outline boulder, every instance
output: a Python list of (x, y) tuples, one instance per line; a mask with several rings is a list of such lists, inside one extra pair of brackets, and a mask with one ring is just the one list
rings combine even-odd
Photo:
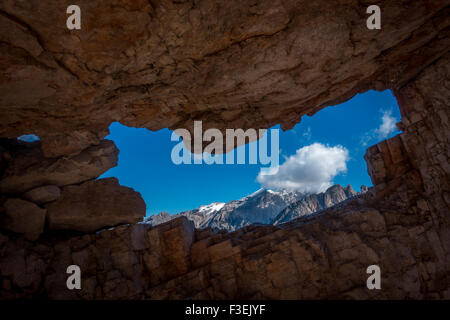
[(43, 231), (45, 222), (46, 210), (39, 207), (33, 203), (20, 199), (15, 198), (6, 200), (3, 206), (5, 210), (0, 219), (0, 226), (14, 232), (24, 234), (25, 238), (32, 241), (36, 240)]
[(107, 140), (102, 140), (99, 145), (91, 146), (74, 156), (70, 157), (46, 158), (43, 154), (39, 143), (32, 143), (29, 147), (25, 147), (14, 153), (0, 181), (0, 193), (19, 194), (40, 186), (47, 185), (65, 186), (82, 182), (96, 178), (109, 169), (117, 165), (119, 152), (113, 141)]
[(33, 189), (27, 192), (23, 195), (24, 198), (37, 204), (40, 205), (50, 202), (54, 201), (59, 198), (60, 194), (60, 189), (58, 186), (52, 185), (46, 185), (48, 186), (44, 186)]
[(89, 131), (85, 130), (77, 130), (70, 133), (64, 134), (50, 133), (46, 134), (41, 137), (41, 146), (43, 153), (45, 157), (59, 157), (64, 155), (69, 156), (75, 155), (79, 153), (83, 150), (92, 145), (98, 145), (100, 141), (98, 136)]
[(48, 220), (50, 229), (57, 229), (74, 230), (84, 232), (92, 232), (102, 228), (114, 226), (127, 223), (135, 223), (139, 221), (145, 216), (146, 208), (145, 203), (140, 194), (128, 187), (120, 186), (116, 178), (108, 178), (104, 179), (96, 180), (86, 182), (80, 185), (63, 187), (60, 198), (48, 205)]

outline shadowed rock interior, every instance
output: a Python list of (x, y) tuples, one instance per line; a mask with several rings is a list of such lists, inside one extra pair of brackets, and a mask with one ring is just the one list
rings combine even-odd
[[(0, 295), (2, 299), (44, 297), (61, 299), (292, 299), (348, 298), (361, 299), (450, 299), (450, 140), (449, 103), (450, 99), (449, 8), (447, 1), (377, 1), (383, 9), (382, 30), (366, 30), (366, 4), (362, 1), (220, 1), (83, 1), (83, 30), (68, 32), (65, 26), (67, 1), (25, 1), (3, 0), (0, 5)], [(192, 120), (202, 120), (205, 128), (267, 128), (280, 123), (283, 129), (290, 129), (306, 114), (310, 115), (327, 106), (337, 104), (370, 89), (393, 89), (401, 110), (400, 134), (369, 148), (365, 157), (374, 187), (361, 196), (317, 214), (274, 226), (248, 226), (231, 233), (196, 228), (184, 217), (153, 227), (136, 223), (146, 212), (141, 196), (113, 179), (94, 180), (117, 163), (118, 151), (113, 142), (104, 139), (112, 122), (151, 129), (192, 127)], [(383, 272), (382, 290), (366, 290), (366, 266), (378, 264)], [(82, 290), (66, 290), (66, 267), (73, 264), (82, 267)], [(37, 134), (42, 141), (32, 143), (16, 142), (15, 137), (29, 133)]]

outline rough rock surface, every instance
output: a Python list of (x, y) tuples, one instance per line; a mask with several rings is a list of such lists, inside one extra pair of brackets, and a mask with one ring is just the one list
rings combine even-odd
[(448, 51), (449, 9), (447, 0), (421, 1), (386, 0), (376, 2), (382, 9), (382, 30), (368, 30), (366, 26), (368, 3), (357, 1), (262, 0), (245, 2), (239, 0), (163, 1), (85, 1), (80, 4), (82, 12), (82, 30), (67, 31), (66, 23), (68, 2), (3, 0), (0, 5), (0, 136), (12, 138), (28, 132), (39, 135), (48, 154), (75, 153), (89, 143), (105, 136), (109, 125), (112, 121), (153, 130), (164, 128), (191, 128), (193, 119), (204, 121), (204, 127), (229, 128), (267, 128), (280, 123), (285, 130), (298, 122), (301, 115), (312, 114), (324, 107), (339, 103), (369, 89), (398, 89)]
[(145, 203), (140, 194), (129, 188), (120, 186), (116, 178), (108, 178), (104, 179), (96, 180), (86, 182), (79, 185), (68, 186), (63, 188), (60, 198), (48, 205), (48, 223), (50, 229), (59, 230), (75, 230), (85, 232), (92, 232), (101, 228), (114, 226), (127, 223), (135, 223), (141, 221), (145, 215), (146, 207)]
[(6, 200), (3, 204), (4, 210), (4, 214), (0, 216), (0, 228), (5, 228), (14, 232), (23, 234), (27, 239), (32, 241), (37, 239), (44, 229), (46, 210), (40, 208), (33, 203), (20, 199), (13, 198)]
[[(28, 242), (16, 234), (2, 234), (0, 238), (0, 297), (5, 298), (17, 298), (42, 296), (58, 299), (225, 299), (229, 298), (252, 299), (309, 299), (332, 298), (371, 299), (450, 299), (450, 203), (449, 154), (448, 150), (450, 133), (449, 119), (450, 55), (432, 65), (415, 80), (396, 92), (402, 112), (402, 134), (368, 149), (366, 158), (374, 186), (365, 194), (313, 216), (302, 217), (277, 226), (248, 226), (231, 233), (208, 230), (195, 230), (192, 222), (182, 217), (154, 227), (143, 224), (123, 226), (93, 234), (43, 239), (37, 242)], [(82, 290), (66, 290), (66, 266), (78, 264), (82, 271)], [(382, 273), (382, 290), (367, 290), (367, 267), (374, 264), (379, 265)]]
[(54, 201), (59, 198), (61, 192), (60, 188), (54, 185), (46, 185), (48, 186), (44, 186), (33, 189), (27, 192), (23, 195), (24, 198), (32, 202), (42, 205), (46, 203)]
[[(84, 165), (92, 164), (85, 152), (99, 147), (85, 147), (104, 136), (111, 121), (153, 129), (188, 126), (193, 119), (205, 120), (206, 126), (229, 127), (268, 127), (277, 123), (288, 129), (304, 114), (311, 114), (325, 106), (343, 101), (367, 89), (393, 89), (402, 112), (401, 134), (368, 149), (365, 159), (374, 185), (365, 195), (309, 217), (302, 217), (278, 226), (249, 226), (230, 233), (196, 229), (183, 217), (155, 227), (142, 224), (124, 225), (108, 230), (76, 236), (70, 233), (51, 234), (31, 242), (19, 233), (2, 227), (0, 231), (0, 298), (106, 299), (207, 299), (354, 298), (359, 299), (450, 299), (450, 108), (449, 1), (404, 1), (400, 0), (378, 1), (383, 13), (382, 30), (369, 32), (365, 26), (367, 3), (359, 1), (194, 1), (83, 1), (83, 30), (70, 32), (65, 28), (66, 2), (2, 0), (0, 6), (0, 137), (16, 137), (25, 133), (39, 134), (46, 155), (58, 157), (45, 160), (32, 171), (45, 172), (35, 181), (21, 162), (34, 161), (32, 151), (27, 158), (1, 148), (0, 215), (5, 218), (11, 199), (30, 189), (51, 183), (58, 185), (78, 183), (78, 178), (59, 183), (41, 180), (47, 176), (68, 174), (46, 165), (85, 156)], [(82, 290), (66, 290), (66, 267), (72, 264), (80, 265), (82, 272)], [(382, 273), (382, 290), (368, 290), (366, 268), (373, 264), (379, 265)], [(68, 206), (78, 208), (91, 196), (86, 192), (84, 197)], [(101, 164), (93, 165), (97, 169), (108, 167)]]
[(52, 185), (63, 186), (78, 183), (96, 178), (109, 169), (117, 165), (119, 151), (111, 140), (103, 140), (100, 144), (89, 147), (77, 155), (70, 157), (45, 158), (41, 150), (39, 143), (33, 143), (22, 146), (13, 153), (13, 157), (8, 163), (0, 182), (0, 193), (21, 193), (40, 186), (47, 185)]

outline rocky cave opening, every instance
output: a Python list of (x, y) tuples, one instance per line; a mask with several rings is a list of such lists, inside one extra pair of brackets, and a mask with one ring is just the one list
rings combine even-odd
[[(116, 177), (122, 185), (132, 188), (141, 194), (146, 204), (146, 222), (155, 225), (183, 215), (194, 221), (197, 228), (214, 227), (225, 228), (230, 231), (254, 223), (279, 223), (324, 209), (365, 191), (372, 186), (364, 157), (366, 148), (399, 133), (396, 125), (400, 120), (400, 114), (397, 102), (391, 91), (387, 90), (383, 92), (371, 91), (356, 96), (346, 102), (333, 107), (327, 107), (310, 116), (304, 116), (302, 121), (289, 130), (279, 132), (281, 167), (290, 157), (294, 164), (283, 175), (293, 176), (288, 180), (304, 179), (309, 181), (292, 187), (286, 178), (274, 190), (268, 189), (282, 178), (274, 177), (269, 181), (269, 188), (263, 185), (256, 180), (261, 165), (248, 163), (249, 144), (244, 145), (247, 163), (224, 168), (225, 164), (208, 164), (176, 165), (170, 157), (171, 151), (177, 142), (171, 141), (172, 130), (163, 129), (157, 132), (124, 126), (119, 123), (114, 123), (109, 127), (110, 134), (105, 138), (113, 141), (120, 150), (117, 166), (102, 174), (99, 178)], [(296, 206), (302, 206), (298, 213), (276, 219), (278, 214), (289, 205), (293, 208), (293, 202), (299, 201), (306, 198)], [(314, 162), (328, 156), (334, 160), (325, 166), (314, 166)], [(259, 194), (260, 199), (250, 199), (248, 196), (265, 187), (265, 194)], [(312, 144), (321, 145), (321, 149), (307, 148)], [(325, 191), (333, 185), (337, 186), (324, 195)], [(241, 207), (240, 213), (233, 209), (237, 206)], [(301, 158), (295, 155), (296, 151), (303, 154)], [(184, 192), (174, 192), (173, 186)], [(258, 207), (264, 207), (265, 211), (258, 211)], [(229, 206), (234, 207), (225, 212)], [(346, 192), (348, 184), (351, 188)], [(221, 223), (216, 220), (227, 221)]]
[[(245, 226), (232, 232), (218, 231), (211, 228), (195, 229), (194, 223), (182, 217), (154, 226), (133, 223), (139, 222), (145, 213), (145, 204), (141, 196), (132, 189), (120, 186), (115, 178), (96, 178), (118, 163), (118, 150), (112, 141), (104, 140), (74, 155), (50, 158), (43, 156), (40, 141), (34, 136), (21, 137), (22, 143), (2, 139), (2, 159), (3, 175), (0, 182), (2, 206), (1, 252), (0, 267), (2, 271), (2, 296), (9, 298), (43, 294), (55, 298), (88, 298), (150, 297), (158, 299), (172, 297), (244, 297), (261, 298), (260, 280), (252, 278), (255, 256), (260, 263), (269, 256), (271, 262), (264, 264), (270, 278), (276, 281), (275, 286), (292, 289), (279, 291), (276, 287), (263, 291), (266, 298), (317, 297), (321, 295), (310, 286), (308, 290), (291, 287), (290, 280), (298, 277), (311, 286), (323, 286), (322, 279), (329, 276), (334, 278), (334, 272), (343, 272), (350, 281), (358, 282), (361, 271), (355, 267), (376, 262), (389, 269), (398, 263), (399, 251), (408, 258), (408, 266), (418, 257), (436, 252), (432, 247), (410, 247), (398, 244), (386, 250), (391, 244), (388, 237), (417, 237), (416, 241), (440, 241), (434, 244), (441, 250), (445, 242), (436, 240), (432, 221), (443, 217), (433, 216), (430, 200), (424, 200), (424, 177), (419, 176), (408, 156), (409, 148), (420, 146), (417, 135), (410, 141), (411, 131), (406, 130), (368, 148), (364, 156), (374, 186), (366, 193), (339, 206), (330, 207), (314, 217), (301, 217), (277, 226)], [(392, 268), (391, 281), (397, 287), (408, 283), (408, 290), (390, 288), (388, 296), (420, 298), (423, 292), (412, 272), (404, 273)], [(222, 287), (211, 296), (205, 289), (210, 286), (209, 280), (197, 284), (199, 273), (217, 279), (208, 270), (224, 263), (234, 263), (235, 267), (218, 272), (220, 277), (232, 277), (233, 284), (225, 294)], [(80, 293), (64, 290), (62, 267), (72, 263), (83, 266), (86, 287)], [(404, 99), (411, 99), (411, 90), (397, 93), (402, 112), (402, 121), (398, 128), (405, 129), (412, 118), (418, 115)], [(351, 269), (330, 272), (329, 249), (335, 259), (352, 259)], [(343, 296), (357, 298), (368, 298), (362, 289), (352, 289)], [(442, 270), (434, 274), (439, 279), (446, 275), (447, 262), (432, 263)], [(433, 126), (424, 126), (412, 132), (434, 130), (443, 124), (439, 116)], [(282, 254), (280, 249), (288, 243), (293, 253)], [(55, 233), (40, 236), (43, 230), (66, 230)], [(252, 283), (252, 287), (237, 289), (238, 283)], [(412, 227), (402, 227), (406, 216)], [(308, 273), (308, 278), (298, 275), (301, 270)], [(234, 268), (247, 269), (245, 276)], [(441, 282), (433, 280), (434, 286), (443, 287)], [(318, 282), (310, 282), (310, 276), (315, 275)], [(423, 223), (429, 227), (424, 235)], [(414, 226), (416, 219), (420, 220), (420, 226)], [(151, 287), (151, 291), (142, 291), (147, 286)], [(180, 279), (184, 284), (169, 279)], [(432, 260), (441, 258), (430, 256)], [(346, 285), (338, 283), (339, 288)]]
[[(128, 6), (122, 1), (90, 1), (85, 11), (84, 29), (67, 31), (65, 6), (57, 2), (32, 0), (25, 2), (3, 0), (0, 5), (0, 299), (36, 298), (73, 299), (450, 299), (450, 136), (449, 103), (450, 99), (449, 8), (447, 1), (379, 1), (383, 14), (382, 30), (367, 30), (365, 6), (361, 1), (258, 1), (250, 5), (240, 1), (200, 1), (194, 6), (188, 1), (137, 1)], [(249, 225), (231, 232), (195, 228), (195, 223), (182, 216), (156, 226), (139, 223), (147, 210), (142, 195), (111, 178), (96, 179), (117, 164), (119, 151), (113, 141), (104, 139), (112, 122), (153, 131), (190, 127), (193, 119), (203, 119), (206, 128), (268, 128), (278, 125), (284, 130), (293, 128), (301, 116), (315, 114), (326, 106), (338, 104), (371, 89), (393, 91), (401, 112), (400, 133), (367, 148), (364, 157), (373, 187), (363, 195), (324, 210), (317, 215), (300, 217), (279, 225)], [(382, 290), (367, 290), (367, 266), (378, 265), (383, 274)], [(83, 286), (78, 290), (67, 289), (67, 270), (72, 264), (80, 267)], [(35, 134), (40, 141), (19, 143), (13, 138), (25, 133)]]

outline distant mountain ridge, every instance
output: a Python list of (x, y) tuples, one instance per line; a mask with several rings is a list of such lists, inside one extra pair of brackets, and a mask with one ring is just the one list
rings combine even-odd
[(317, 194), (311, 194), (307, 195), (298, 201), (288, 206), (279, 213), (271, 223), (275, 225), (283, 223), (305, 215), (311, 214), (335, 205), (339, 203), (355, 196), (358, 193), (349, 185), (345, 188), (339, 185), (334, 185), (326, 190), (325, 192)]
[(212, 203), (195, 209), (182, 212), (172, 215), (166, 212), (162, 212), (156, 215), (151, 216), (143, 222), (152, 225), (157, 225), (178, 217), (184, 216), (193, 221), (196, 228), (204, 228), (208, 227), (233, 231), (250, 224), (258, 223), (267, 224), (278, 224), (286, 222), (298, 217), (313, 213), (324, 209), (339, 203), (352, 197), (357, 194), (349, 184), (345, 189), (339, 185), (334, 185), (322, 193), (316, 194), (306, 194), (294, 191), (283, 190), (279, 191), (268, 190), (263, 188), (239, 200), (234, 200), (227, 203)]

